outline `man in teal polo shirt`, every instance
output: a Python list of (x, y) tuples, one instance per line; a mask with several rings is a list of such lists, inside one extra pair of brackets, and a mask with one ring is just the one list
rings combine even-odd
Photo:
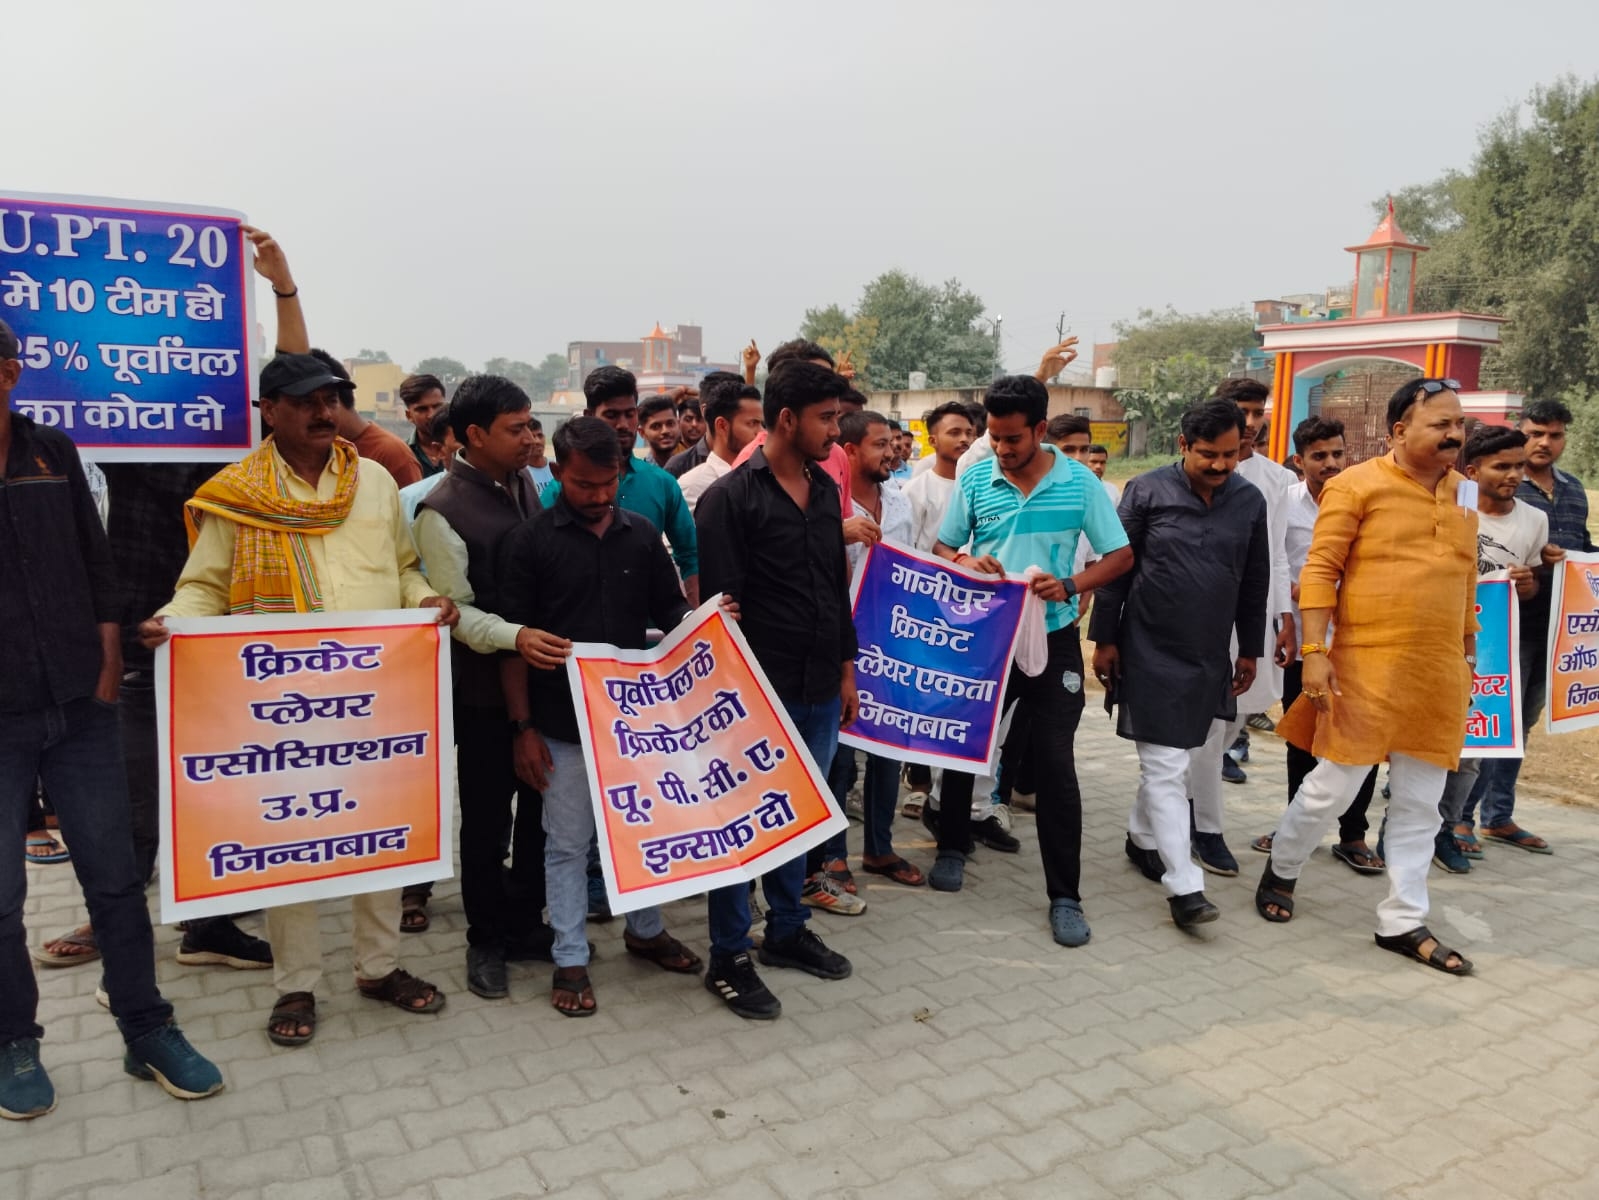
[[(614, 507), (641, 514), (665, 534), (690, 607), (699, 606), (699, 566), (695, 524), (676, 479), (651, 462), (633, 457), (638, 431), (638, 392), (636, 378), (629, 370), (605, 365), (591, 372), (583, 382), (587, 415), (596, 416), (616, 430), (622, 451), (622, 473)], [(562, 490), (558, 480), (547, 485), (540, 496), (543, 506), (550, 509)]]
[[(1074, 765), (1074, 736), (1083, 708), (1083, 660), (1076, 622), (1078, 592), (1097, 589), (1133, 568), (1133, 555), (1113, 506), (1098, 479), (1082, 464), (1057, 452), (1046, 440), (1048, 395), (1046, 386), (1030, 376), (1007, 376), (995, 381), (983, 400), (994, 456), (972, 466), (957, 479), (933, 552), (979, 573), (1017, 574), (1034, 565), (1047, 572), (1032, 579), (1032, 591), (1046, 603), (1047, 668), (1031, 678), (1012, 668), (1005, 692), (1005, 708), (1021, 703), (1030, 722), (1034, 777), (1037, 781), (1037, 826), (1055, 941), (1068, 947), (1085, 944), (1090, 935), (1080, 898), (1081, 800)], [(963, 885), (973, 775), (945, 771), (938, 827), (938, 854), (928, 882), (937, 890), (956, 891)], [(1085, 537), (1099, 559), (1073, 575), (1079, 537)]]

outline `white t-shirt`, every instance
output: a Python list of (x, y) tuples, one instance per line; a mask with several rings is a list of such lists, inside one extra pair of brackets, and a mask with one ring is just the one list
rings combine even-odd
[[(912, 547), (911, 538), (914, 522), (911, 503), (898, 483), (892, 479), (879, 486), (880, 508), (880, 528), (883, 542), (906, 548)], [(852, 577), (864, 557), (867, 548), (864, 543), (853, 543), (845, 547)]]
[(1548, 543), (1548, 518), (1545, 512), (1529, 504), (1516, 502), (1509, 513), (1501, 515), (1479, 511), (1478, 544), (1478, 575), (1518, 565), (1540, 566), (1542, 547)]
[(695, 510), (698, 500), (712, 484), (733, 469), (732, 465), (712, 451), (704, 461), (686, 472), (677, 480), (691, 515)]
[(904, 497), (910, 502), (912, 514), (912, 533), (908, 544), (919, 552), (931, 552), (955, 486), (955, 480), (943, 478), (930, 470), (916, 475), (903, 488)]

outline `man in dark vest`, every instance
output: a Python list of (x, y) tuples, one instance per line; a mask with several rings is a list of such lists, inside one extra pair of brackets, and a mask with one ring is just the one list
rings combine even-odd
[[(529, 396), (511, 381), (494, 375), (472, 375), (459, 384), (450, 408), (452, 430), (462, 449), (450, 463), (447, 477), (421, 501), (413, 532), (431, 585), (456, 603), (463, 617), (451, 643), (460, 805), (461, 895), (468, 922), (467, 980), (471, 992), (491, 1000), (508, 995), (506, 958), (550, 957), (553, 935), (540, 919), (544, 904), (544, 843), (541, 795), (518, 781), (513, 764), (513, 737), (499, 682), (498, 656), (504, 651), (559, 665), (570, 643), (540, 631), (501, 619), (495, 585), (496, 552), (501, 536), (541, 509), (527, 470), (533, 447)], [(513, 794), (517, 799), (510, 873), (502, 868)]]

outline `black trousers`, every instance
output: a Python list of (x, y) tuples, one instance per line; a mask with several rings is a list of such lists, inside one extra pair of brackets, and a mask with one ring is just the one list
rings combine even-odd
[[(541, 923), (545, 899), (545, 837), (542, 820), (542, 795), (517, 779), (513, 762), (513, 738), (505, 711), (456, 705), (454, 712), (461, 821), (459, 831), (462, 903), (468, 923), (468, 944), (508, 946), (527, 937)], [(513, 855), (510, 869), (503, 866), (508, 834)], [(513, 821), (512, 798), (516, 801)]]
[[(1378, 769), (1374, 766), (1366, 777), (1352, 802), (1339, 819), (1339, 836), (1341, 842), (1352, 843), (1363, 841), (1368, 828), (1367, 812), (1375, 791)], [(1319, 760), (1309, 752), (1290, 744), (1287, 748), (1287, 781), (1288, 799), (1291, 803), (1304, 779), (1317, 764)], [(1302, 663), (1296, 659), (1292, 665), (1284, 668), (1283, 705), (1285, 712), (1302, 693)]]
[[(1012, 719), (1029, 721), (1028, 756), (1036, 787), (1036, 821), (1048, 898), (1079, 900), (1082, 829), (1082, 803), (1074, 762), (1074, 738), (1084, 707), (1082, 648), (1077, 627), (1071, 626), (1049, 634), (1046, 669), (1037, 677), (1027, 677), (1013, 666), (1006, 688), (1007, 711), (1020, 704)], [(970, 815), (974, 775), (945, 770), (940, 797), (938, 849), (965, 852), (971, 848)]]
[(147, 882), (153, 878), (159, 846), (159, 752), (153, 672), (138, 670), (125, 673), (121, 686), (119, 710), (135, 857), (141, 880)]

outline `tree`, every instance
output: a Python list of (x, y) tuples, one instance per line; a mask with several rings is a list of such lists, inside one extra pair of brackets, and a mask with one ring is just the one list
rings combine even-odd
[(567, 356), (554, 352), (548, 354), (534, 370), (534, 388), (529, 392), (535, 400), (546, 400), (556, 391), (567, 389), (569, 379), (569, 370)]
[(357, 357), (360, 361), (376, 363), (393, 363), (390, 355), (385, 351), (362, 348)]
[(1183, 413), (1208, 396), (1227, 374), (1228, 365), (1187, 350), (1159, 361), (1146, 363), (1147, 386), (1122, 389), (1116, 393), (1129, 421), (1148, 421), (1148, 448), (1150, 453), (1164, 453), (1174, 449)]
[(1219, 382), (1229, 371), (1234, 354), (1257, 345), (1252, 316), (1242, 309), (1220, 310), (1197, 314), (1180, 314), (1169, 306), (1163, 312), (1142, 309), (1134, 321), (1116, 323), (1114, 329), (1118, 339), (1113, 359), (1121, 386), (1137, 389), (1151, 389), (1156, 367), (1190, 355), (1207, 363)]
[(985, 308), (980, 298), (953, 278), (936, 287), (897, 268), (884, 273), (866, 284), (853, 315), (837, 304), (807, 310), (799, 335), (815, 341), (836, 355), (848, 349), (862, 384), (881, 389), (906, 389), (911, 372), (926, 372), (930, 386), (974, 386), (989, 382), (998, 359), (998, 339), (975, 327)]
[(1508, 111), (1483, 131), (1471, 170), (1400, 192), (1395, 201), (1401, 228), (1434, 246), (1418, 263), (1417, 306), (1425, 312), (1460, 308), (1507, 316), (1501, 349), (1484, 359), (1484, 385), (1517, 389), (1533, 397), (1565, 397), (1574, 409), (1590, 405), (1599, 390), (1599, 201), (1599, 82), (1565, 78), (1533, 92), (1526, 104)]
[(431, 357), (422, 360), (414, 367), (414, 374), (434, 374), (444, 383), (447, 391), (470, 373), (467, 367), (458, 360), (447, 357)]
[(501, 376), (516, 384), (532, 397), (536, 387), (536, 369), (530, 364), (523, 361), (498, 357), (489, 360), (484, 364), (483, 371), (488, 374)]

